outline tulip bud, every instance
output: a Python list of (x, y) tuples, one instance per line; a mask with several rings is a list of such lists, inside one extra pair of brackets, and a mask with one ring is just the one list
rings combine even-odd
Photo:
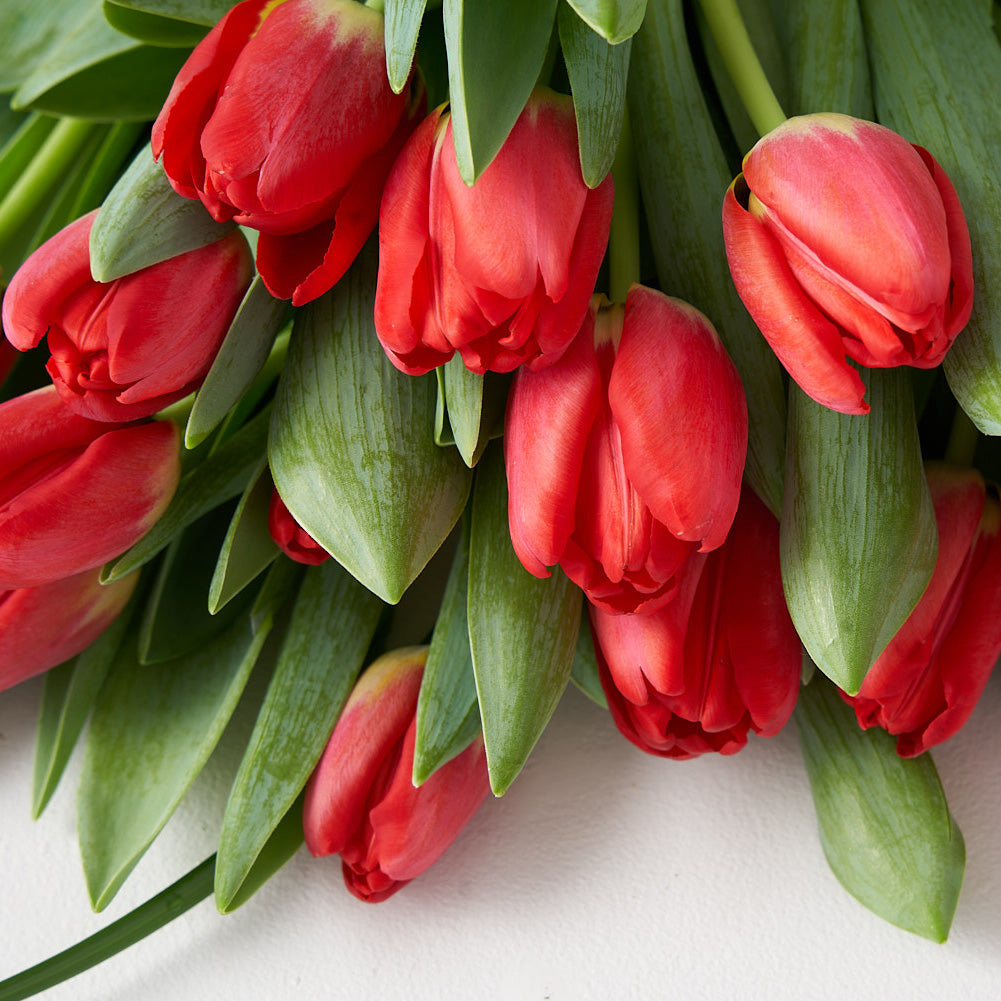
[(324, 549), (301, 527), (282, 500), (276, 489), (273, 489), (268, 511), (268, 528), (272, 539), (285, 555), (297, 562), (309, 565), (318, 565), (330, 558), (330, 554)]
[(710, 751), (731, 755), (745, 746), (749, 729), (768, 737), (780, 731), (793, 710), (800, 682), (801, 648), (784, 600), (780, 573), (778, 522), (751, 490), (745, 486), (732, 530), (723, 546), (708, 555), (695, 554), (686, 566), (678, 595), (672, 603), (649, 615), (612, 615), (590, 606), (592, 632), (601, 680), (615, 724), (627, 738), (647, 753), (683, 760)]
[(272, 295), (300, 306), (329, 290), (350, 266), (375, 226), (383, 184), (395, 157), (425, 108), (424, 88), (416, 86), (394, 95), (386, 78), (383, 15), (353, 0), (246, 0), (232, 8), (195, 49), (179, 73), (152, 130), (152, 149), (178, 194), (200, 200), (217, 221), (230, 220), (260, 231), (256, 267)]
[(46, 367), (64, 403), (77, 414), (99, 421), (124, 422), (147, 417), (191, 392), (203, 380), (250, 283), (253, 269), (246, 241), (237, 233), (108, 283), (94, 282), (90, 272), (89, 238), (96, 211), (70, 224), (35, 251), (14, 276), (3, 300), (3, 326), (9, 341), (22, 351), (35, 347), (45, 336), (51, 356)]
[(435, 862), (470, 819), (490, 790), (482, 737), (434, 773), (422, 786), (415, 788), (411, 782), (416, 732), (416, 706), (428, 648), (407, 648), (383, 655), (364, 672), (345, 706), (322, 757), (307, 786), (303, 820), (306, 844), (314, 856), (340, 853), (345, 884), (354, 896), (372, 903), (384, 900)]
[(868, 413), (863, 382), (845, 356), (869, 367), (917, 366), (924, 369), (938, 365), (971, 314), (973, 293), (971, 245), (963, 211), (950, 180), (930, 154), (883, 126), (836, 114), (816, 114), (791, 119), (761, 139), (744, 160), (744, 171), (732, 184), (724, 200), (723, 223), (727, 254), (734, 283), (750, 314), (793, 379), (816, 401), (844, 414)]
[(586, 593), (590, 601), (606, 612), (650, 612), (672, 599), (678, 587), (678, 573), (693, 553), (713, 550), (723, 543), (737, 508), (747, 443), (746, 404), (739, 376), (709, 321), (693, 307), (634, 284), (623, 307), (596, 296), (575, 340), (559, 362), (541, 371), (518, 371), (509, 397), (504, 438), (509, 497), (509, 526), (515, 551), (527, 571), (542, 578), (556, 562)]
[(47, 387), (0, 404), (0, 590), (36, 587), (93, 568), (119, 555), (147, 532), (170, 502), (180, 474), (178, 429), (169, 421), (121, 426), (81, 418), (66, 407), (54, 387)]
[(450, 115), (439, 108), (416, 130), (392, 169), (381, 203), (379, 266), (374, 323), (380, 340), (394, 366), (409, 374), (422, 374), (446, 362), (458, 350), (468, 370), (508, 372), (523, 364), (539, 369), (559, 358), (576, 334), (585, 315), (608, 240), (613, 198), (611, 177), (592, 191), (581, 177), (572, 100), (537, 87), (495, 159), (471, 188), (462, 181), (456, 161)]
[(936, 515), (939, 543), (936, 564), (930, 582), (914, 610), (868, 672), (857, 697), (843, 696), (854, 709), (863, 729), (878, 725), (897, 737), (897, 752), (903, 757), (914, 757), (955, 734), (969, 718), (1001, 653), (1001, 507), (995, 487), (987, 488), (978, 471), (929, 463), (926, 472)]
[(93, 569), (43, 585), (0, 592), (0, 692), (71, 658), (88, 646), (105, 630), (123, 609), (138, 582), (138, 573), (130, 574), (106, 586), (99, 583), (99, 570)]

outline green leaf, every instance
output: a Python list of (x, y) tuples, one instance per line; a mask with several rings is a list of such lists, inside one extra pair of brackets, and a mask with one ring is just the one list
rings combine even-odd
[(427, 0), (386, 0), (384, 11), (385, 25), (385, 41), (387, 72), (391, 87), (395, 93), (401, 93), (409, 78), (414, 59), (420, 29), (426, 6)]
[(132, 9), (126, 4), (104, 0), (103, 5), (103, 13), (106, 20), (116, 31), (145, 43), (157, 46), (191, 48), (198, 44), (207, 32), (204, 26), (181, 20)]
[(161, 167), (154, 161), (149, 146), (144, 146), (105, 200), (94, 223), (90, 237), (91, 271), (96, 281), (108, 282), (188, 251), (213, 243), (236, 227), (231, 223), (216, 223), (198, 201), (184, 198), (173, 191)]
[(421, 686), (416, 715), (416, 735), (413, 770), (413, 783), (421, 786), (437, 769), (463, 751), (481, 730), (469, 638), (467, 610), (467, 590), (469, 559), (469, 540), (468, 519), (464, 519), (463, 528), (432, 637)]
[(469, 371), (456, 354), (449, 362), (435, 369), (437, 380), (437, 391), (435, 418), (435, 442), (439, 445), (455, 445), (467, 466), (473, 468), (479, 460), (489, 440), (502, 435), (504, 414), (511, 376), (494, 373), (478, 375)]
[(27, 78), (22, 81), (11, 102), (14, 108), (30, 109), (100, 121), (128, 120), (141, 121), (156, 117), (187, 54), (185, 50), (143, 45), (115, 31), (104, 19), (101, 3), (94, 0), (82, 17), (64, 23), (60, 40), (49, 50)]
[(254, 472), (264, 451), (271, 410), (265, 409), (193, 469), (184, 475), (168, 508), (146, 536), (113, 563), (102, 569), (102, 582), (115, 580), (152, 559), (183, 529), (211, 510), (242, 493)]
[(472, 185), (496, 155), (526, 104), (543, 67), (552, 32), (557, 0), (443, 0), (443, 19), (449, 70), (450, 107), (455, 148), (459, 172), (466, 184)]
[(192, 654), (153, 669), (140, 665), (134, 657), (124, 657), (116, 666), (95, 709), (87, 741), (78, 797), (78, 830), (85, 875), (92, 904), (99, 911), (107, 905), (162, 828), (209, 757), (233, 711), (267, 635), (267, 628), (253, 633), (244, 617), (222, 635)]
[(266, 458), (262, 456), (258, 473), (251, 480), (237, 506), (220, 549), (208, 593), (208, 610), (213, 616), (256, 579), (278, 556), (279, 550), (271, 537), (268, 526), (268, 515), (272, 490), (272, 482), (267, 470)]
[(625, 105), (631, 42), (612, 46), (584, 24), (564, 2), (558, 10), (559, 35), (573, 95), (582, 173), (585, 181), (592, 188), (600, 184), (611, 169), (620, 136)]
[(231, 0), (115, 0), (122, 6), (147, 13), (208, 26), (216, 24), (233, 6)]
[(297, 593), (306, 567), (288, 558), (281, 558), (272, 563), (265, 577), (251, 610), (251, 620), (252, 628), (257, 629), (267, 620), (275, 617), (284, 605)]
[(36, 738), (32, 786), (32, 810), (35, 820), (41, 815), (57, 786), (109, 670), (117, 655), (137, 605), (134, 596), (130, 603), (100, 637), (73, 660), (49, 671), (45, 677), (39, 723)]
[(945, 6), (931, 0), (862, 0), (862, 9), (879, 121), (928, 149), (947, 173), (956, 188), (966, 215), (973, 249), (974, 307), (968, 327), (958, 335), (943, 364), (951, 389), (965, 411), (984, 434), (1001, 435), (1001, 244), (997, 235), (1001, 228), (1001, 190), (996, 169), (1001, 159), (1001, 128), (997, 127), (996, 95), (1001, 89), (1001, 48), (992, 32), (990, 9), (980, 0), (966, 0)]
[(857, 726), (852, 709), (843, 702), (831, 685), (818, 677), (801, 691), (795, 715), (818, 818), (822, 845), (832, 870), (843, 886), (865, 906), (892, 924), (937, 942), (946, 941), (960, 893), (965, 865), (965, 848), (961, 832), (951, 815), (930, 753), (904, 760), (895, 753), (895, 738), (878, 728), (864, 731)]
[(680, 0), (669, 0), (649, 6), (642, 28), (634, 37), (631, 58), (629, 107), (644, 205), (660, 284), (668, 293), (688, 300), (712, 320), (741, 374), (748, 405), (749, 425), (748, 458), (744, 476), (776, 515), (781, 510), (786, 404), (779, 364), (742, 305), (732, 285), (723, 245), (721, 226), (722, 199), (732, 178), (703, 98), (689, 52)]
[(290, 511), (307, 532), (365, 586), (394, 605), (453, 528), (461, 513), (469, 492), (471, 475), (456, 453), (433, 444), (434, 376), (414, 378), (398, 372), (386, 358), (375, 333), (373, 319), (376, 261), (372, 243), (335, 289), (297, 312), (288, 358), (278, 387), (268, 451), (274, 480)]
[(68, 214), (68, 221), (79, 217), (100, 206), (120, 175), (122, 165), (127, 157), (134, 149), (143, 130), (143, 125), (133, 122), (118, 122), (109, 128), (98, 150), (90, 162), (81, 184), (77, 187), (74, 203)]
[(51, 133), (56, 124), (56, 119), (36, 113), (32, 113), (20, 119), (15, 131), (6, 138), (0, 153), (0, 192), (6, 193), (24, 172)]
[(588, 616), (583, 614), (576, 645), (571, 676), (572, 682), (590, 699), (603, 708), (608, 709), (607, 700), (600, 679)]
[(221, 912), (229, 911), (265, 845), (302, 790), (320, 756), (363, 663), (381, 611), (381, 602), (332, 561), (307, 569), (273, 677), (231, 791), (223, 823), (216, 867), (216, 901)]
[(95, 0), (48, 0), (44, 4), (33, 0), (3, 0), (3, 30), (0, 34), (0, 92), (11, 91), (34, 70), (59, 43), (65, 33), (67, 25), (74, 24), (93, 8)]
[(591, 30), (599, 35), (610, 44), (615, 45), (629, 39), (641, 26), (647, 6), (647, 0), (567, 0), (580, 19), (588, 25)]
[(795, 387), (791, 389), (785, 501), (781, 521), (781, 555), (784, 590), (792, 617), (802, 641), (820, 669), (848, 693), (857, 693), (869, 668), (906, 619), (926, 587), (935, 563), (938, 542), (935, 516), (923, 470), (909, 379), (905, 369), (861, 371), (872, 412), (861, 416), (841, 415), (816, 403)]
[(140, 627), (138, 645), (140, 662), (144, 664), (162, 663), (192, 652), (225, 629), (238, 615), (246, 612), (249, 601), (228, 606), (220, 615), (210, 614), (208, 603), (209, 589), (221, 543), (231, 519), (233, 504), (228, 504), (206, 514), (174, 538), (159, 566)]
[(197, 395), (186, 425), (185, 443), (188, 448), (195, 448), (213, 431), (247, 391), (267, 361), (276, 337), (285, 323), (288, 304), (271, 296), (258, 275), (246, 293), (207, 375)]
[(580, 591), (557, 567), (548, 579), (539, 580), (523, 569), (514, 551), (508, 530), (507, 495), (502, 448), (493, 445), (478, 466), (473, 500), (468, 593), (469, 636), (491, 783), (495, 795), (502, 795), (517, 776), (554, 711), (570, 677), (580, 622), (582, 600)]

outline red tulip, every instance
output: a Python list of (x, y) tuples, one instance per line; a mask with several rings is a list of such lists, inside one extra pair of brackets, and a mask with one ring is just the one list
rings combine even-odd
[(349, 699), (307, 787), (303, 821), (306, 844), (314, 856), (340, 853), (346, 887), (358, 898), (372, 903), (384, 900), (435, 862), (471, 818), (489, 791), (485, 754), (481, 737), (433, 774), (423, 785), (416, 789), (411, 782), (416, 728), (415, 713), (427, 649), (411, 647), (382, 656), (365, 671)]
[(558, 562), (594, 604), (609, 612), (653, 611), (675, 596), (679, 572), (692, 553), (713, 550), (723, 543), (737, 508), (747, 443), (746, 405), (740, 378), (708, 320), (692, 307), (650, 289), (633, 284), (624, 307), (596, 296), (575, 341), (558, 363), (540, 371), (518, 371), (509, 398), (504, 438), (509, 497), (509, 525), (514, 548), (525, 569), (539, 577), (549, 576), (547, 568)]
[(870, 367), (916, 366), (924, 369), (938, 365), (971, 314), (973, 291), (971, 247), (965, 219), (952, 183), (931, 155), (883, 126), (835, 114), (817, 114), (791, 119), (764, 137), (745, 158), (743, 169), (724, 198), (723, 220), (726, 249), (735, 285), (752, 317), (793, 379), (816, 401), (844, 414), (868, 413), (862, 380), (845, 356)]
[(273, 489), (269, 506), (268, 521), (269, 532), (274, 542), (288, 557), (297, 562), (309, 565), (318, 565), (330, 558), (330, 554), (324, 549), (301, 527), (282, 500), (276, 489)]
[(63, 405), (54, 387), (47, 387), (0, 404), (0, 590), (36, 587), (91, 569), (119, 555), (147, 532), (168, 505), (179, 478), (179, 434), (172, 422), (117, 426), (80, 417)]
[(471, 188), (462, 181), (456, 161), (450, 115), (439, 107), (415, 132), (394, 166), (381, 201), (379, 267), (375, 306), (376, 331), (392, 363), (408, 374), (422, 374), (446, 362), (458, 350), (467, 368), (475, 372), (510, 371), (521, 364), (538, 369), (560, 358), (581, 325), (607, 244), (613, 198), (611, 177), (591, 191), (581, 176), (573, 106), (570, 98), (537, 88), (496, 157)]
[(88, 242), (96, 211), (67, 226), (39, 248), (15, 274), (3, 300), (3, 326), (8, 339), (22, 352), (36, 346), (45, 336), (51, 356), (46, 367), (62, 399), (76, 413), (95, 420), (121, 422), (147, 417), (191, 392), (204, 379), (251, 280), (253, 269), (245, 239), (237, 233), (106, 284), (92, 280)]
[(648, 753), (683, 760), (710, 751), (732, 755), (745, 746), (749, 729), (768, 737), (780, 731), (794, 708), (800, 680), (801, 648), (784, 600), (779, 563), (778, 522), (750, 489), (745, 487), (731, 533), (722, 547), (706, 555), (695, 555), (687, 565), (677, 599), (650, 615), (610, 615), (591, 605), (591, 624), (601, 679), (615, 724), (628, 739)]
[(878, 725), (897, 737), (897, 750), (902, 757), (912, 757), (949, 738), (963, 726), (976, 704), (1001, 653), (1001, 509), (995, 487), (988, 489), (977, 471), (930, 464), (926, 469), (937, 520), (939, 544), (935, 569), (926, 591), (907, 620), (870, 669), (856, 698), (843, 696), (854, 708), (861, 727)]
[(135, 588), (139, 576), (136, 572), (107, 585), (99, 584), (99, 570), (95, 568), (45, 585), (0, 592), (0, 692), (71, 658), (88, 646), (106, 629), (122, 610)]
[(178, 75), (152, 131), (152, 153), (162, 164), (174, 190), (186, 197), (200, 199), (217, 221), (231, 220), (260, 231), (256, 265), (270, 293), (300, 306), (329, 290), (349, 267), (376, 225), (381, 191), (392, 162), (425, 106), (423, 91), (419, 86), (394, 95), (386, 77), (382, 14), (353, 0), (246, 0), (234, 7), (195, 49)]

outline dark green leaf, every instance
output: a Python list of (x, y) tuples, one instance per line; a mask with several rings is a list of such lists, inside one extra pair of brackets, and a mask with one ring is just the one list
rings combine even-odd
[(75, 200), (69, 212), (67, 221), (75, 219), (100, 206), (120, 175), (122, 165), (134, 149), (143, 129), (143, 125), (133, 122), (120, 122), (110, 126), (99, 148), (90, 162), (81, 184), (76, 189)]
[(506, 484), (502, 449), (497, 444), (488, 449), (478, 467), (473, 501), (468, 592), (469, 635), (491, 782), (495, 795), (503, 794), (519, 773), (557, 705), (570, 677), (580, 621), (582, 600), (580, 591), (557, 567), (548, 579), (539, 580), (523, 569), (512, 547), (508, 528)]
[(443, 19), (449, 70), (450, 107), (456, 156), (460, 174), (467, 184), (473, 184), (500, 149), (524, 107), (543, 67), (552, 31), (557, 0), (443, 0)]
[(48, 672), (45, 677), (40, 716), (36, 740), (32, 787), (33, 816), (38, 819), (56, 788), (106, 676), (119, 651), (137, 604), (134, 599), (99, 638), (73, 660)]
[(213, 243), (235, 228), (232, 223), (216, 223), (199, 202), (179, 196), (172, 189), (162, 169), (153, 159), (150, 149), (147, 145), (141, 150), (105, 200), (92, 228), (90, 244), (92, 274), (97, 281), (108, 282), (188, 251)]
[(759, 495), (777, 515), (781, 508), (786, 405), (779, 364), (737, 297), (731, 281), (722, 240), (721, 221), (722, 203), (731, 175), (704, 102), (688, 49), (680, 0), (650, 5), (642, 27), (634, 38), (631, 58), (629, 106), (644, 204), (661, 288), (669, 294), (685, 298), (711, 318), (742, 376), (750, 421), (746, 477)]
[(385, 45), (388, 77), (394, 93), (400, 93), (408, 81), (413, 63), (418, 38), (427, 0), (386, 0), (384, 12), (385, 22)]
[(862, 731), (857, 725), (852, 711), (825, 680), (818, 677), (802, 690), (795, 714), (817, 814), (821, 841), (831, 869), (845, 888), (865, 906), (893, 924), (939, 943), (946, 940), (959, 897), (965, 865), (965, 849), (962, 835), (951, 814), (930, 753), (908, 760), (896, 756), (895, 739), (880, 729)]
[(984, 434), (1001, 435), (1001, 240), (1001, 183), (997, 172), (1001, 157), (1001, 128), (997, 128), (997, 94), (1001, 89), (1001, 48), (992, 32), (990, 9), (980, 0), (964, 0), (947, 6), (931, 0), (863, 0), (861, 4), (879, 120), (930, 151), (953, 181), (965, 212), (973, 249), (974, 307), (969, 326), (958, 336), (943, 365), (951, 388), (962, 406)]
[(3, 147), (0, 151), (0, 191), (5, 195), (23, 173), (41, 148), (57, 123), (55, 119), (36, 113), (21, 117), (15, 131), (5, 138)]
[(802, 641), (820, 669), (846, 691), (856, 694), (871, 664), (904, 622), (927, 585), (935, 563), (937, 544), (935, 516), (924, 474), (908, 376), (904, 369), (862, 371), (872, 412), (862, 416), (841, 415), (816, 403), (794, 386), (791, 391), (785, 501), (781, 521), (781, 551), (783, 584), (792, 617)]
[(116, 31), (150, 45), (171, 47), (192, 48), (207, 34), (205, 26), (174, 18), (165, 17), (138, 10), (131, 9), (129, 5), (104, 0), (103, 11), (106, 20)]
[(625, 105), (631, 41), (612, 46), (584, 24), (564, 2), (559, 8), (558, 19), (560, 39), (573, 94), (582, 172), (585, 182), (592, 188), (602, 182), (612, 166), (620, 135)]
[(218, 617), (209, 613), (208, 594), (220, 547), (231, 518), (233, 506), (228, 504), (205, 515), (189, 526), (172, 541), (159, 566), (140, 627), (138, 646), (140, 663), (154, 664), (180, 657), (201, 647), (210, 639), (225, 630), (238, 614), (245, 613), (248, 602), (230, 605)]
[(440, 445), (454, 444), (468, 467), (473, 468), (479, 460), (489, 440), (502, 434), (504, 413), (511, 376), (489, 373), (484, 376), (469, 372), (459, 356), (455, 355), (449, 362), (435, 370), (438, 390), (435, 417), (435, 442)]
[(284, 323), (288, 307), (286, 303), (271, 296), (258, 275), (249, 288), (202, 385), (198, 392), (186, 426), (185, 441), (187, 448), (194, 448), (208, 436), (245, 394), (264, 367), (276, 338)]
[(420, 786), (440, 767), (465, 749), (480, 731), (480, 720), (469, 640), (467, 610), (467, 590), (469, 559), (468, 519), (464, 519), (461, 536), (431, 641), (421, 686), (416, 715), (416, 735), (413, 771), (413, 783)]
[(607, 42), (615, 45), (628, 39), (641, 27), (648, 0), (567, 0), (580, 19)]
[(92, 904), (96, 910), (104, 909), (165, 823), (209, 757), (233, 711), (267, 635), (267, 628), (254, 633), (244, 617), (222, 635), (191, 655), (153, 669), (140, 665), (134, 657), (124, 657), (116, 664), (95, 709), (87, 741), (78, 798), (78, 830), (85, 875)]
[(126, 120), (148, 120), (156, 117), (187, 54), (185, 50), (145, 46), (117, 32), (105, 21), (100, 2), (93, 2), (83, 17), (67, 22), (70, 30), (63, 30), (59, 42), (48, 50), (29, 76), (22, 81), (11, 102), (15, 108), (30, 109), (103, 121)]
[(112, 564), (107, 565), (102, 572), (102, 580), (106, 582), (117, 579), (153, 558), (184, 528), (212, 509), (242, 493), (258, 465), (265, 448), (270, 412), (266, 409), (242, 428), (202, 462), (184, 475), (168, 508), (146, 536)]
[(233, 5), (231, 0), (115, 0), (123, 6), (164, 17), (210, 26), (221, 20)]
[(603, 708), (608, 708), (607, 699), (603, 690), (597, 665), (594, 646), (587, 614), (585, 613), (582, 618), (575, 651), (571, 679), (578, 688), (589, 698)]
[(401, 374), (388, 360), (375, 335), (373, 313), (376, 259), (371, 243), (335, 290), (298, 311), (288, 357), (279, 385), (269, 441), (269, 454), (274, 480), (290, 511), (307, 532), (359, 580), (386, 601), (395, 604), (447, 536), (461, 514), (469, 492), (471, 475), (456, 453), (433, 444), (434, 376), (415, 378)]
[(262, 850), (304, 786), (322, 752), (361, 667), (383, 605), (332, 560), (307, 570), (269, 689), (232, 788), (223, 823), (216, 868), (216, 900), (221, 911), (230, 910)]
[(279, 611), (297, 592), (306, 567), (290, 559), (284, 557), (275, 561), (268, 570), (251, 610), (251, 625), (255, 630), (261, 628), (262, 623), (274, 617)]

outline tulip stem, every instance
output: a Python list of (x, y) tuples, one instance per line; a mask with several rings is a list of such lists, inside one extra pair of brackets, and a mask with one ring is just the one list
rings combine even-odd
[(98, 126), (93, 122), (67, 118), (60, 121), (53, 129), (40, 149), (0, 203), (0, 248), (17, 235), (35, 211), (49, 196), (56, 184), (63, 180), (67, 171), (74, 163), (80, 150)]
[(741, 100), (759, 134), (763, 136), (784, 122), (786, 117), (773, 91), (750, 39), (736, 0), (699, 0), (701, 8), (728, 72), (737, 90)]
[(630, 286), (640, 280), (639, 217), (639, 200), (637, 174), (630, 122), (627, 109), (623, 109), (622, 128), (618, 147), (612, 168), (614, 187), (614, 205), (609, 238), (609, 286), (610, 298), (615, 302), (624, 302)]
[(978, 429), (961, 407), (957, 405), (944, 458), (947, 463), (964, 467), (972, 465), (976, 447), (979, 437)]
[(57, 955), (0, 983), (0, 1001), (16, 1001), (33, 996), (69, 979), (109, 958), (155, 931), (210, 895), (214, 886), (215, 855), (212, 855), (172, 885), (150, 900), (100, 931)]

